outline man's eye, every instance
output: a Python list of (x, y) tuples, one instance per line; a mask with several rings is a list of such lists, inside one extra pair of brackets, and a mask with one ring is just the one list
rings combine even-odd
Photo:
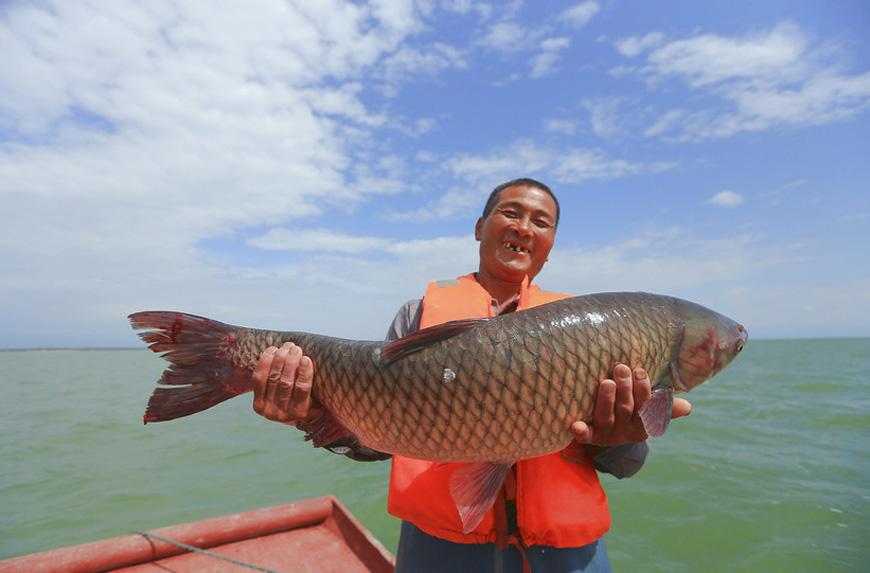
[(547, 229), (553, 227), (553, 225), (550, 221), (542, 219), (535, 219), (533, 222), (536, 227), (543, 229)]

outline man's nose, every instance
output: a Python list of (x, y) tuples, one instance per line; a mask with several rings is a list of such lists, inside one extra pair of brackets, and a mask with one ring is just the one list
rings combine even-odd
[(516, 225), (518, 233), (527, 235), (531, 234), (531, 215), (525, 215), (517, 219)]

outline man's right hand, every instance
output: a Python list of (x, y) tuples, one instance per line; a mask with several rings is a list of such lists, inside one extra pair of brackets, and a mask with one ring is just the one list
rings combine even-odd
[[(641, 368), (631, 370), (627, 365), (618, 364), (613, 368), (612, 377), (601, 382), (596, 400), (596, 404), (591, 422), (576, 421), (571, 428), (580, 443), (602, 446), (612, 446), (632, 442), (646, 441), (648, 436), (639, 414), (641, 408), (651, 397), (651, 383), (645, 370)], [(683, 398), (674, 398), (671, 418), (686, 416), (691, 413), (692, 405)]]
[(312, 401), (311, 395), (314, 367), (312, 360), (303, 354), (302, 349), (291, 342), (286, 342), (279, 348), (272, 346), (262, 352), (253, 375), (253, 389), (254, 393), (253, 408), (258, 414), (270, 420), (293, 425), (315, 418), (321, 411), (321, 407)]

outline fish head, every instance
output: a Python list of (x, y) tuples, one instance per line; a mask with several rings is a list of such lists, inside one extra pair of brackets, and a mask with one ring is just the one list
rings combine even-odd
[(674, 387), (676, 391), (688, 391), (716, 375), (726, 367), (743, 349), (749, 336), (743, 325), (700, 305), (677, 299), (677, 304), (682, 320), (682, 334), (677, 355), (672, 363)]

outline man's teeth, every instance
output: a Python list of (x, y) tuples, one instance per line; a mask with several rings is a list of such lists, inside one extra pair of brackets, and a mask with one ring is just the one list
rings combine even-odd
[(530, 252), (529, 250), (521, 246), (512, 244), (507, 242), (503, 243), (504, 247), (519, 253), (525, 253), (529, 254)]

